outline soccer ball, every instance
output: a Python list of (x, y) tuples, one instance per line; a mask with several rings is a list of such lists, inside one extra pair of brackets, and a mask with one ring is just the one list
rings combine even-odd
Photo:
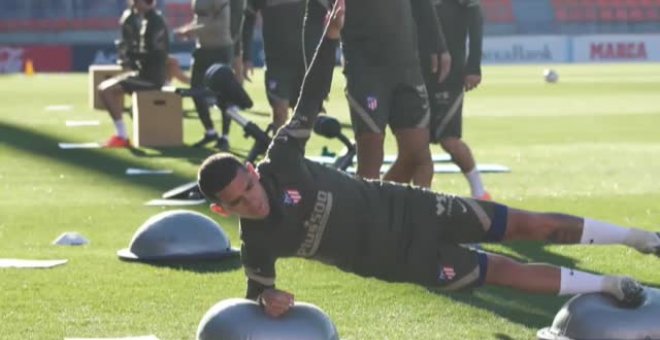
[(543, 73), (544, 78), (547, 83), (555, 83), (558, 81), (559, 77), (559, 75), (555, 70), (551, 69), (545, 69)]

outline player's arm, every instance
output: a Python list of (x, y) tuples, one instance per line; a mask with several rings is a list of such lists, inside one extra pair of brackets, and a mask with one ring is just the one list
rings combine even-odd
[(435, 8), (430, 0), (411, 0), (411, 6), (414, 19), (417, 23), (419, 44), (427, 50), (431, 52), (431, 68), (433, 72), (438, 74), (438, 82), (444, 81), (449, 74), (452, 60), (447, 47), (446, 41), (440, 20)]
[(270, 316), (277, 317), (287, 312), (294, 302), (294, 296), (287, 292), (275, 288), (275, 258), (269, 255), (266, 250), (267, 246), (260, 244), (252, 244), (249, 242), (256, 242), (256, 239), (245, 238), (241, 248), (241, 258), (247, 279), (247, 287), (246, 298), (256, 301), (263, 307), (265, 312)]
[(469, 41), (468, 56), (466, 70), (468, 74), (481, 74), (481, 62), (483, 46), (483, 17), (481, 7), (478, 2), (468, 8), (468, 33)]
[(479, 2), (475, 2), (467, 8), (469, 46), (468, 49), (468, 56), (466, 66), (466, 70), (465, 89), (468, 91), (477, 87), (481, 82), (481, 64), (483, 45), (483, 16)]

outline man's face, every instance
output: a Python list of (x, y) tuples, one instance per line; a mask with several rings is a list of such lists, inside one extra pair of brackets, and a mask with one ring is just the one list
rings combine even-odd
[(222, 190), (217, 195), (221, 202), (221, 208), (227, 213), (236, 215), (242, 218), (253, 219), (264, 219), (269, 215), (270, 211), (269, 201), (266, 193), (263, 187), (259, 181), (259, 176), (255, 169), (249, 164), (246, 169), (239, 169), (234, 179)]
[(133, 1), (134, 5), (134, 8), (140, 13), (145, 13), (147, 12), (154, 7), (155, 3), (155, 0), (151, 2), (151, 4), (148, 3), (144, 0), (135, 0)]

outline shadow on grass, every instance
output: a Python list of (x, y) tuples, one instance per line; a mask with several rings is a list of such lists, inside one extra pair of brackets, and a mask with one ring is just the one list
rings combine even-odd
[[(126, 168), (139, 168), (151, 166), (137, 161), (126, 160), (114, 154), (123, 150), (87, 149), (63, 150), (58, 148), (58, 143), (63, 142), (56, 137), (45, 133), (22, 127), (0, 122), (0, 134), (2, 141), (11, 147), (24, 151), (26, 155), (33, 155), (52, 159), (53, 162), (63, 163), (94, 171), (100, 174), (120, 179), (132, 186), (140, 186), (160, 190), (170, 188), (175, 185), (194, 180), (190, 177), (174, 174), (163, 176), (125, 176)], [(173, 148), (169, 150), (161, 150), (149, 149), (145, 150), (131, 149), (137, 154), (144, 153), (146, 158), (153, 153), (154, 157), (164, 156), (185, 158), (192, 162), (200, 162), (213, 151), (202, 149), (196, 150), (189, 148)]]
[(125, 261), (126, 263), (130, 263), (142, 265), (146, 265), (154, 267), (165, 268), (188, 271), (199, 273), (217, 273), (233, 271), (241, 268), (242, 266), (239, 255), (236, 255), (220, 259), (182, 260), (171, 260), (167, 261), (163, 260), (151, 262), (147, 261)]
[(151, 263), (150, 265), (158, 267), (164, 267), (177, 270), (189, 271), (199, 273), (215, 273), (226, 272), (240, 269), (242, 266), (239, 256), (235, 256), (219, 260), (191, 261), (170, 262), (164, 263)]

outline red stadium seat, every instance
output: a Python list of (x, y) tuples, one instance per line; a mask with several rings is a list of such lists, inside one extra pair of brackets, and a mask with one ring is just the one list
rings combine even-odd
[(515, 20), (513, 12), (513, 8), (511, 0), (482, 0), (482, 6), (484, 13), (484, 17), (486, 22), (495, 23), (513, 23)]

